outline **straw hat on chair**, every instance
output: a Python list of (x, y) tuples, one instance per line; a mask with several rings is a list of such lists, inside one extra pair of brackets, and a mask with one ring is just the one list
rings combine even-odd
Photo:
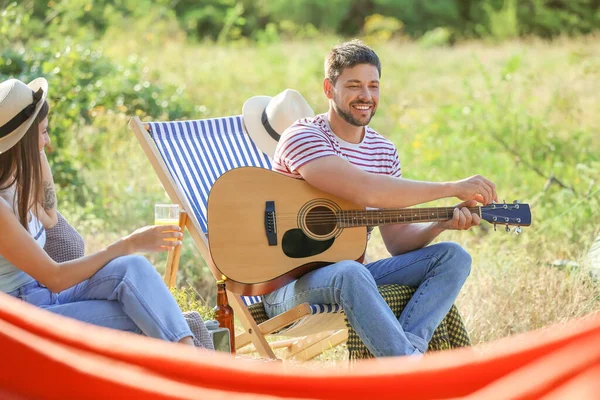
[(256, 96), (249, 99), (244, 103), (242, 111), (244, 124), (248, 133), (257, 147), (271, 158), (273, 158), (278, 141), (282, 133), (290, 126), (299, 119), (314, 116), (314, 112), (299, 92), (292, 89), (287, 89), (274, 97), (266, 96)]

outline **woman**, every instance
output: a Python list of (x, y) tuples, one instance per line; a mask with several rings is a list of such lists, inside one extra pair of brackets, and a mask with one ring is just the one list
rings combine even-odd
[(39, 78), (27, 85), (15, 78), (0, 83), (0, 290), (29, 303), (59, 314), (98, 325), (121, 330), (142, 333), (152, 337), (193, 345), (193, 336), (177, 304), (153, 267), (145, 258), (133, 254), (139, 252), (164, 251), (179, 245), (182, 234), (179, 226), (155, 226), (142, 228), (89, 256), (63, 263), (56, 263), (44, 252), (45, 230), (56, 224), (56, 200), (53, 181), (44, 152), (40, 150), (40, 129), (47, 127), (47, 112), (40, 114), (41, 109), (47, 106), (46, 99), (48, 87), (45, 79)]

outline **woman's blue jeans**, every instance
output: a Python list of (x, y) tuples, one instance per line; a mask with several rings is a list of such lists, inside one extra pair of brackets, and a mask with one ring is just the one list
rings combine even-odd
[(114, 259), (87, 280), (57, 294), (34, 281), (25, 285), (9, 294), (19, 298), (29, 303), (55, 313), (93, 324), (124, 331), (143, 333), (148, 336), (174, 342), (178, 341), (187, 336), (193, 336), (179, 307), (158, 273), (148, 260), (141, 256), (134, 255)]
[[(440, 243), (417, 250), (364, 265), (354, 261), (343, 261), (310, 272), (293, 282), (263, 297), (267, 314), (272, 317), (303, 303), (322, 304), (338, 304), (342, 306), (350, 323), (372, 354), (379, 357), (418, 354), (425, 352), (434, 331), (449, 311), (470, 272), (471, 256), (456, 243)], [(416, 291), (399, 317), (395, 316), (378, 291), (377, 285), (396, 284), (417, 287)]]

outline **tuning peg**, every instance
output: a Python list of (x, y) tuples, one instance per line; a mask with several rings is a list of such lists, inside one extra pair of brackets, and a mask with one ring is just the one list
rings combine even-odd
[(497, 229), (497, 224), (495, 223), (493, 224), (494, 228), (494, 231), (498, 230)]
[(505, 230), (507, 233), (510, 232), (510, 228), (508, 224), (506, 224), (505, 229)]
[(513, 204), (519, 204), (522, 203), (518, 200), (515, 200), (514, 199)]
[(516, 226), (518, 227), (515, 227), (514, 232), (515, 235), (519, 235), (522, 231), (521, 227), (520, 226)]

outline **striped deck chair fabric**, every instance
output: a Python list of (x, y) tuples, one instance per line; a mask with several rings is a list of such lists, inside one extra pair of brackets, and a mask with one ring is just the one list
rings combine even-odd
[[(151, 135), (171, 175), (182, 190), (191, 205), (193, 215), (204, 233), (208, 234), (207, 221), (207, 203), (210, 190), (215, 181), (228, 170), (239, 167), (250, 166), (271, 169), (271, 163), (268, 157), (258, 149), (244, 130), (241, 116), (172, 122), (149, 122)], [(311, 315), (329, 314), (319, 318), (311, 318), (307, 327), (307, 318), (297, 321), (283, 331), (291, 335), (304, 335), (314, 332), (315, 325), (324, 330), (344, 329), (345, 325), (341, 307), (337, 305), (311, 304)], [(243, 296), (244, 303), (250, 307), (250, 312), (263, 309), (261, 296)], [(340, 314), (332, 319), (331, 314)]]
[[(215, 181), (228, 170), (239, 167), (250, 166), (271, 169), (271, 163), (268, 157), (257, 148), (245, 131), (241, 116), (198, 120), (167, 122), (149, 122), (150, 133), (162, 158), (175, 182), (189, 202), (188, 214), (207, 236), (207, 203), (210, 190)], [(370, 354), (354, 330), (350, 327), (340, 306), (334, 305), (312, 304), (310, 308), (311, 316), (300, 319), (276, 333), (295, 337), (313, 334), (320, 331), (332, 331), (349, 328), (348, 343), (351, 358), (369, 357)], [(434, 343), (433, 349), (439, 349), (464, 346), (469, 344), (468, 335), (457, 312), (453, 312), (450, 323), (444, 322), (436, 332), (435, 338), (442, 338)], [(387, 289), (383, 286), (380, 291), (394, 312), (399, 315), (415, 289), (397, 285), (388, 285)], [(259, 324), (268, 320), (260, 296), (244, 296), (243, 300), (253, 318)]]

